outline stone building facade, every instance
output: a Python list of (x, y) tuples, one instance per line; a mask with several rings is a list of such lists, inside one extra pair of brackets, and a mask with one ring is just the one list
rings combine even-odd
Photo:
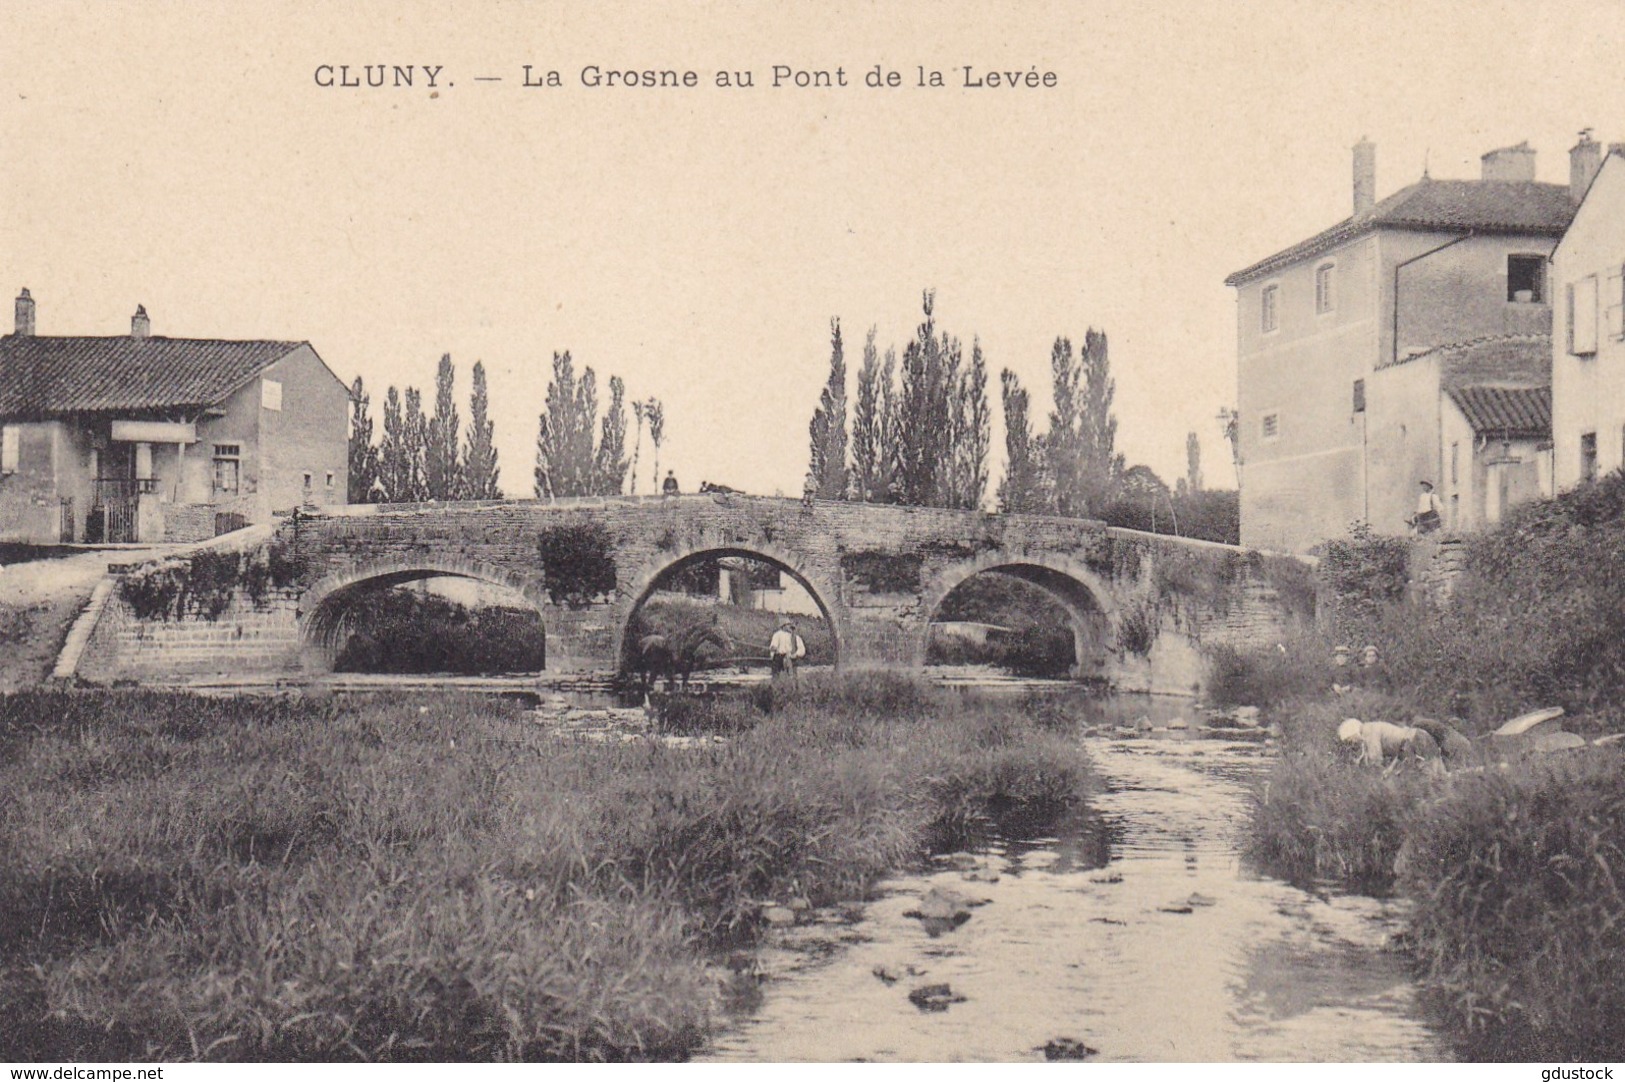
[(1242, 463), (1241, 540), (1247, 546), (1306, 552), (1360, 520), (1382, 533), (1404, 532), (1422, 479), (1438, 483), (1449, 465), (1441, 413), (1449, 407), (1450, 370), (1435, 351), (1453, 344), (1506, 340), (1499, 360), (1517, 359), (1522, 367), (1495, 372), (1491, 385), (1528, 388), (1550, 382), (1542, 347), (1552, 323), (1545, 260), (1574, 213), (1569, 186), (1535, 181), (1535, 151), (1524, 144), (1488, 152), (1478, 181), (1422, 179), (1379, 201), (1375, 197), (1375, 148), (1364, 140), (1353, 149), (1353, 214), (1342, 222), (1229, 276), (1238, 300), (1238, 453)]
[(1552, 273), (1557, 298), (1552, 339), (1554, 442), (1557, 487), (1568, 488), (1625, 465), (1625, 144), (1614, 143), (1604, 157), (1601, 145), (1585, 136), (1572, 152), (1574, 176), (1582, 197), (1572, 223), (1552, 255)]
[(0, 341), (0, 540), (35, 543), (181, 541), (202, 539), (301, 506), (326, 506), (346, 503), (349, 392), (307, 342), (155, 337), (145, 308), (138, 308), (127, 337), (44, 336), (36, 333), (36, 303), (25, 288), (16, 301), (16, 329)]

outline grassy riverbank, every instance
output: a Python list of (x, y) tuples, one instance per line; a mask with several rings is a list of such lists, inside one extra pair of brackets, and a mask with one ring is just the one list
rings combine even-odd
[[(1625, 727), (1625, 587), (1618, 553), (1625, 551), (1625, 475), (1616, 472), (1596, 484), (1518, 508), (1501, 527), (1468, 539), (1463, 572), (1447, 604), (1405, 593), (1403, 541), (1358, 536), (1330, 545), (1325, 556), (1337, 602), (1336, 635), (1307, 636), (1280, 649), (1218, 656), (1213, 686), (1220, 699), (1257, 705), (1281, 728), (1283, 753), (1257, 794), (1249, 848), (1258, 865), (1287, 879), (1376, 894), (1400, 893), (1413, 902), (1412, 939), (1424, 995), (1461, 1041), (1463, 1055), (1492, 1059), (1606, 1059), (1617, 1055), (1625, 1028), (1625, 984), (1618, 975), (1625, 943), (1625, 753), (1593, 746), (1541, 757), (1484, 735), (1515, 714), (1552, 704), (1566, 708), (1562, 726), (1590, 738)], [(1336, 745), (1334, 729), (1346, 717), (1406, 724), (1418, 716), (1449, 717), (1476, 740), (1476, 758), (1441, 778), (1407, 767), (1387, 775), (1354, 762), (1352, 749)], [(1338, 640), (1355, 649), (1374, 643), (1381, 654), (1376, 666), (1334, 668), (1331, 651)], [(1334, 694), (1333, 682), (1354, 687)]]
[(1625, 1022), (1625, 993), (1617, 975), (1625, 941), (1625, 754), (1609, 748), (1514, 760), (1503, 767), (1486, 755), (1486, 764), (1435, 778), (1411, 767), (1387, 774), (1353, 762), (1345, 750), (1316, 739), (1286, 749), (1256, 794), (1248, 851), (1260, 868), (1298, 883), (1410, 900), (1410, 937), (1424, 999), (1467, 1057), (1494, 1060), (1606, 1059), (1617, 1053)]
[(1080, 750), (1011, 711), (897, 678), (808, 680), (729, 707), (755, 722), (726, 744), (697, 749), (562, 742), (497, 700), (438, 696), (219, 700), (147, 693), (32, 693), (0, 698), (0, 1056), (12, 1059), (680, 1059), (705, 1039), (725, 971), (710, 960), (754, 941), (764, 904), (805, 898), (816, 904), (857, 897), (883, 872), (912, 864), (1002, 816), (1042, 822), (1085, 798), (1090, 779)]

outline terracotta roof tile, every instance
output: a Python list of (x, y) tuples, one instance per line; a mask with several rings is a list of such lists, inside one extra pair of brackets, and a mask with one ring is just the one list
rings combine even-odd
[(0, 416), (35, 417), (79, 413), (197, 408), (217, 404), (261, 372), (305, 343), (282, 341), (241, 341), (173, 338), (18, 336), (0, 337)]
[(1235, 286), (1381, 228), (1420, 231), (1474, 231), (1482, 233), (1534, 235), (1560, 237), (1573, 217), (1575, 209), (1567, 185), (1529, 182), (1424, 179), (1385, 198), (1364, 214), (1352, 217), (1227, 277), (1224, 284)]
[(1551, 434), (1551, 392), (1549, 387), (1518, 387), (1471, 385), (1452, 389), (1448, 393), (1476, 433), (1507, 438), (1549, 438)]

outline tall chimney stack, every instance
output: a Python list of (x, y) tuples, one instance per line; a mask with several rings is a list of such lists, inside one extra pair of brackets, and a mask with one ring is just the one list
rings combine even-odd
[(143, 305), (138, 305), (137, 309), (131, 319), (131, 337), (137, 339), (145, 339), (150, 337), (151, 331), (150, 319)]
[(15, 302), (15, 335), (21, 337), (30, 337), (36, 334), (35, 303), (26, 287), (21, 290)]
[(1534, 182), (1536, 174), (1536, 151), (1525, 141), (1517, 145), (1493, 150), (1481, 156), (1481, 179), (1485, 181), (1512, 182)]
[(1375, 204), (1375, 186), (1376, 174), (1375, 145), (1364, 137), (1353, 147), (1353, 214), (1358, 216), (1372, 209)]
[(1591, 138), (1591, 128), (1579, 132), (1579, 141), (1570, 151), (1570, 194), (1572, 203), (1579, 206), (1602, 162), (1602, 145)]

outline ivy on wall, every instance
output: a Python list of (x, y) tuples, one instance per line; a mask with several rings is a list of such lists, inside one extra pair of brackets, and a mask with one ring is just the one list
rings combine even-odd
[(289, 546), (277, 540), (263, 550), (255, 552), (204, 550), (185, 558), (167, 561), (124, 576), (119, 582), (119, 596), (138, 619), (170, 621), (192, 616), (215, 622), (228, 610), (239, 591), (259, 610), (266, 606), (274, 589), (287, 589), (297, 581), (302, 567)]
[(849, 581), (861, 584), (874, 594), (905, 594), (918, 592), (921, 588), (923, 556), (917, 553), (897, 554), (873, 551), (843, 553), (839, 559), (843, 576)]
[(538, 545), (545, 589), (553, 603), (580, 609), (614, 593), (617, 585), (617, 571), (613, 553), (613, 540), (607, 528), (597, 522), (550, 527), (540, 532)]

